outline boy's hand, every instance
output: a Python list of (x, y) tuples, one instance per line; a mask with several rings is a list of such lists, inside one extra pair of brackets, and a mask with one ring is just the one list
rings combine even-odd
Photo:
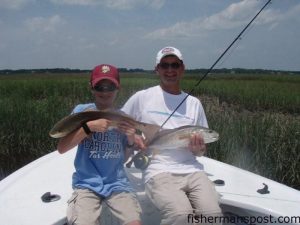
[(134, 140), (136, 147), (137, 145), (137, 148), (141, 150), (145, 150), (146, 148), (146, 147), (143, 137), (141, 135), (137, 135), (136, 133), (135, 138), (135, 142)]
[(111, 121), (106, 119), (96, 119), (98, 120), (88, 121), (87, 124), (88, 126), (92, 132), (103, 132), (107, 130), (111, 123)]
[(118, 123), (118, 129), (122, 132), (127, 135), (128, 138), (133, 138), (134, 135), (136, 130), (135, 131), (135, 127), (134, 124), (128, 123), (130, 122), (122, 121)]
[(139, 149), (145, 149), (146, 147), (143, 140), (142, 136), (136, 134), (136, 130), (134, 124), (128, 123), (130, 122), (123, 121), (118, 124), (118, 129), (122, 132), (126, 134), (128, 138), (128, 141), (129, 145), (134, 144)]

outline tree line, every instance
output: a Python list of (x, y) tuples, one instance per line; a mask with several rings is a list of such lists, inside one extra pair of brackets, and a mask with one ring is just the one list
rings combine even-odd
[[(65, 68), (48, 68), (44, 69), (20, 69), (14, 70), (8, 69), (0, 70), (0, 75), (19, 74), (41, 74), (58, 73), (56, 74), (71, 73), (75, 74), (78, 73), (88, 73), (92, 71), (90, 70), (73, 69)], [(300, 75), (300, 71), (289, 71), (277, 70), (255, 69), (233, 68), (229, 69), (225, 68), (220, 68), (222, 69), (215, 69), (210, 73), (219, 74), (291, 74)], [(118, 68), (121, 73), (152, 73), (155, 71), (151, 70), (146, 70), (139, 68), (132, 69), (124, 68)], [(203, 74), (207, 72), (207, 69), (202, 68), (200, 69), (186, 69), (186, 73), (195, 74)]]

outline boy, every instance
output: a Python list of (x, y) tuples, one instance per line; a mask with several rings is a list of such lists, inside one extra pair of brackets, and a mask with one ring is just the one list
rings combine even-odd
[[(134, 137), (135, 131), (134, 127), (129, 124), (122, 124), (122, 129), (123, 133), (117, 129), (109, 129), (111, 121), (104, 119), (97, 119), (86, 123), (80, 128), (65, 137), (60, 139), (58, 145), (58, 152), (63, 153), (78, 145), (75, 161), (75, 170), (72, 183), (74, 191), (72, 196), (68, 202), (68, 209), (67, 214), (68, 224), (93, 225), (98, 225), (103, 201), (105, 202), (115, 216), (119, 218), (122, 224), (131, 225), (141, 225), (140, 218), (141, 208), (126, 175), (123, 164), (126, 160), (134, 143)], [(114, 110), (113, 104), (120, 86), (120, 81), (118, 71), (113, 65), (103, 64), (95, 67), (92, 72), (90, 81), (91, 91), (95, 99), (95, 103), (83, 104), (77, 105), (72, 112), (76, 113), (88, 110)]]

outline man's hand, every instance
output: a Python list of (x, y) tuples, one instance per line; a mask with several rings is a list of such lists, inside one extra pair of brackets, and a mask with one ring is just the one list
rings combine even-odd
[(203, 137), (199, 134), (192, 134), (190, 138), (189, 148), (192, 153), (197, 156), (201, 156), (205, 153), (206, 149), (206, 145), (205, 145)]

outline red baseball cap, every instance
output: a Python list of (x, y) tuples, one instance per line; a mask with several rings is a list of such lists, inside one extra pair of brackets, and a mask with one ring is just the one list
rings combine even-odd
[(107, 64), (103, 64), (96, 66), (93, 70), (91, 74), (90, 83), (93, 88), (98, 82), (102, 80), (107, 79), (113, 82), (116, 86), (118, 89), (120, 86), (120, 82), (118, 69), (115, 67), (111, 65)]

